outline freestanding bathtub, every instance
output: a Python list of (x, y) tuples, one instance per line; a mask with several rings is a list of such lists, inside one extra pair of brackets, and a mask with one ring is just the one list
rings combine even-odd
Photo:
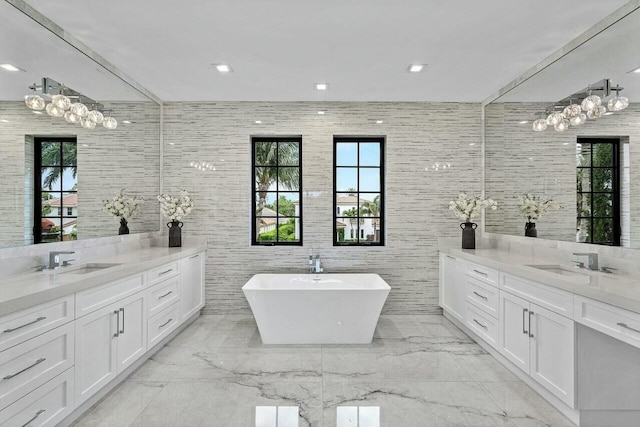
[(381, 310), (390, 290), (390, 286), (377, 274), (255, 274), (242, 288), (254, 315), (263, 344), (365, 344), (371, 342)]

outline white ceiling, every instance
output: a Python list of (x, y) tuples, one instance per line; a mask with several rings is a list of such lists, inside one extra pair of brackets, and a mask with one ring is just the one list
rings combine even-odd
[[(75, 36), (165, 101), (210, 100), (325, 101), (452, 101), (479, 102), (624, 4), (627, 0), (545, 0), (527, 1), (501, 0), (327, 0), (320, 2), (297, 0), (205, 0), (182, 1), (68, 0), (63, 2), (46, 0), (27, 0), (31, 5)], [(212, 63), (229, 63), (236, 71), (228, 75), (219, 75)], [(405, 70), (410, 63), (429, 64), (421, 74), (410, 74)], [(314, 91), (314, 82), (329, 82), (328, 92)]]

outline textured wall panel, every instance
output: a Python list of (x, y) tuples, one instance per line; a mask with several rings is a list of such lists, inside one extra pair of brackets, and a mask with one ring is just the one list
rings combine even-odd
[[(480, 104), (450, 103), (305, 103), (226, 102), (222, 103), (166, 103), (164, 110), (164, 191), (175, 192), (180, 188), (186, 189), (194, 196), (195, 210), (185, 219), (184, 234), (208, 236), (210, 249), (207, 262), (206, 311), (217, 313), (247, 313), (249, 308), (240, 288), (253, 274), (265, 272), (306, 272), (309, 247), (320, 252), (327, 272), (377, 272), (390, 283), (392, 290), (384, 309), (384, 313), (437, 313), (438, 280), (437, 237), (460, 235), (459, 221), (447, 210), (448, 201), (460, 191), (481, 192)], [(386, 247), (332, 247), (333, 135), (383, 135), (387, 136), (386, 157)], [(304, 247), (250, 247), (250, 206), (251, 200), (250, 135), (303, 135)], [(188, 166), (194, 160), (208, 161), (216, 165), (216, 171), (200, 171)], [(451, 169), (426, 172), (425, 167), (450, 162)], [(324, 117), (316, 113), (320, 110), (327, 111)]]

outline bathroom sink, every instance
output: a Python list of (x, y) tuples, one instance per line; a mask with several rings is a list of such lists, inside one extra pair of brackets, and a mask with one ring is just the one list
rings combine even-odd
[(61, 272), (58, 274), (71, 274), (82, 275), (91, 273), (109, 268), (116, 266), (121, 265), (120, 263), (88, 263), (78, 266), (74, 266), (70, 269), (66, 271)]
[(550, 272), (566, 276), (578, 277), (582, 277), (589, 276), (589, 272), (578, 270), (577, 268), (565, 266), (563, 265), (553, 264), (551, 265), (526, 265), (529, 267), (535, 268), (541, 270)]

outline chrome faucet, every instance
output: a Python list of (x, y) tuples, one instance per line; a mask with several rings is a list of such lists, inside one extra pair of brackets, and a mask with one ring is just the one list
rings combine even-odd
[(315, 273), (322, 273), (323, 271), (322, 263), (320, 259), (320, 255), (318, 253), (315, 258)]
[(313, 273), (314, 269), (313, 256), (313, 248), (312, 248), (310, 249), (309, 250), (309, 257), (308, 264), (309, 274)]
[(67, 254), (73, 254), (76, 252), (72, 251), (51, 251), (49, 254), (49, 269), (54, 269), (60, 267), (61, 263), (60, 262), (60, 255)]
[(598, 254), (596, 253), (573, 253), (573, 255), (580, 256), (587, 256), (588, 258), (587, 268), (594, 271), (598, 271)]

